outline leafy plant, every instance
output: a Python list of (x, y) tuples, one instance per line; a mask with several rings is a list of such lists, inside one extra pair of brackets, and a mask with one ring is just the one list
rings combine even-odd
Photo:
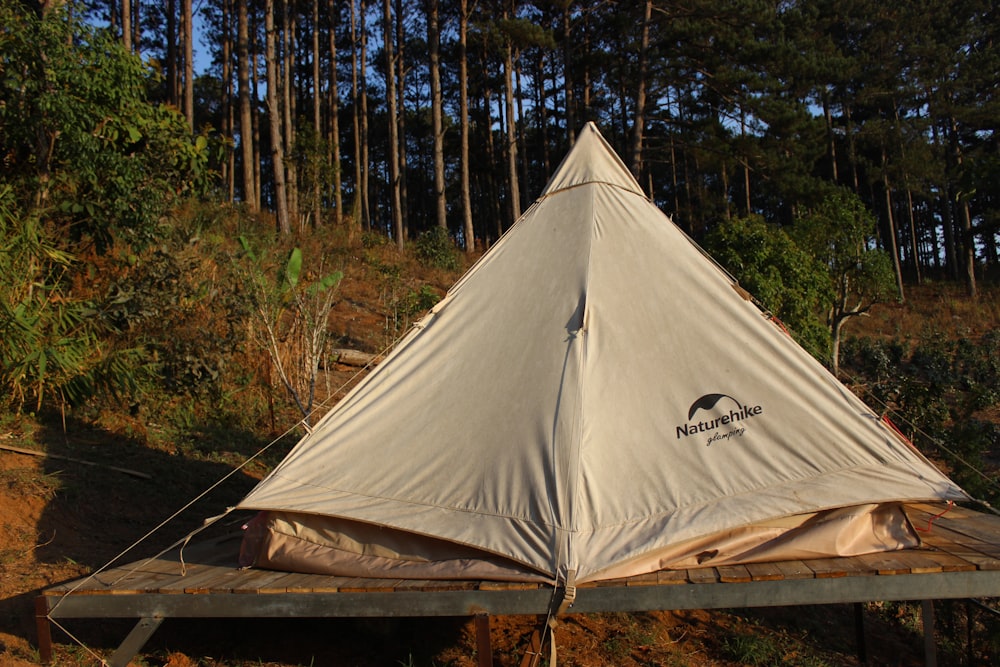
[(48, 229), (34, 215), (24, 215), (18, 212), (11, 187), (3, 185), (0, 189), (0, 386), (7, 401), (20, 411), (27, 402), (39, 411), (50, 396), (59, 408), (82, 402), (97, 391), (116, 396), (134, 392), (145, 360), (142, 350), (136, 348), (117, 351), (101, 346), (100, 335), (107, 330), (93, 304), (72, 295), (66, 276), (76, 261), (73, 255), (59, 248)]
[(799, 246), (805, 249), (826, 268), (831, 288), (827, 293), (827, 321), (831, 337), (831, 367), (834, 373), (838, 372), (842, 327), (849, 319), (866, 314), (874, 304), (888, 300), (894, 288), (892, 263), (887, 253), (874, 247), (873, 240), (876, 229), (875, 218), (856, 195), (847, 191), (838, 190), (824, 198), (822, 202), (797, 220), (793, 230), (793, 236)]
[(136, 56), (127, 51), (115, 36), (73, 18), (68, 3), (37, 14), (28, 3), (0, 2), (2, 75), (0, 79), (0, 124), (0, 177), (15, 185), (24, 208), (59, 225), (69, 238), (92, 241), (101, 251), (109, 248), (117, 235), (141, 244), (150, 242), (167, 207), (181, 196), (203, 190), (207, 185), (208, 138), (192, 136), (182, 116), (172, 108), (147, 102), (146, 87), (155, 73)]
[(249, 305), (247, 325), (254, 341), (268, 353), (272, 365), (289, 396), (307, 420), (311, 415), (315, 399), (317, 378), (329, 339), (327, 324), (335, 301), (336, 289), (344, 275), (340, 270), (325, 274), (322, 259), (316, 272), (304, 272), (302, 250), (296, 247), (289, 252), (284, 263), (276, 268), (274, 279), (269, 274), (266, 254), (258, 257), (247, 238), (242, 235), (239, 239), (244, 254), (238, 273), (242, 281), (243, 294)]
[(415, 250), (418, 257), (430, 266), (441, 269), (451, 271), (457, 270), (460, 265), (459, 253), (445, 228), (435, 227), (420, 234), (415, 243)]
[(823, 358), (828, 355), (830, 340), (829, 332), (820, 321), (820, 315), (831, 298), (830, 283), (823, 265), (796, 244), (785, 231), (757, 216), (728, 220), (714, 228), (705, 239), (706, 249), (737, 279), (739, 283), (787, 326), (796, 340), (815, 356)]

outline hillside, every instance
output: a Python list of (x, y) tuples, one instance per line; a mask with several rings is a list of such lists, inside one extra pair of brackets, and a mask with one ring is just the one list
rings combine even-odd
[[(143, 407), (130, 413), (92, 412), (62, 419), (60, 415), (6, 417), (0, 427), (0, 444), (49, 454), (48, 458), (0, 449), (0, 667), (35, 666), (33, 599), (39, 589), (100, 567), (233, 469), (281, 431), (209, 419), (195, 410), (180, 424), (176, 406)], [(566, 665), (855, 665), (853, 613), (849, 607), (571, 616), (561, 623), (557, 633), (560, 663)], [(235, 667), (309, 665), (474, 665), (475, 636), (465, 619), (375, 621), (170, 621), (155, 635), (136, 665), (211, 665)], [(458, 273), (439, 269), (428, 270), (386, 248), (359, 250), (348, 260), (330, 326), (338, 345), (377, 354), (416, 314), (413, 298), (442, 294)], [(885, 304), (849, 328), (848, 336), (890, 340), (919, 337), (930, 330), (942, 336), (980, 336), (1000, 327), (1000, 310), (993, 292), (974, 305), (949, 286), (911, 287), (907, 304)], [(149, 555), (240, 498), (288, 450), (295, 433), (280, 439), (264, 456), (237, 473), (128, 555), (126, 561)], [(922, 665), (919, 615), (911, 605), (867, 605), (866, 616), (871, 664)], [(58, 633), (56, 654), (59, 665), (98, 665), (96, 655), (109, 655), (129, 625), (74, 622), (70, 627), (87, 649)], [(537, 620), (533, 618), (494, 619), (493, 638), (497, 665), (518, 664)], [(333, 365), (324, 377), (334, 392), (358, 375), (355, 367)], [(964, 628), (957, 606), (941, 611), (944, 628)], [(945, 656), (963, 655), (966, 645), (942, 635)], [(977, 627), (976, 652), (989, 652), (985, 628)], [(279, 407), (274, 421), (294, 423), (294, 412)], [(264, 415), (258, 394), (247, 394)]]

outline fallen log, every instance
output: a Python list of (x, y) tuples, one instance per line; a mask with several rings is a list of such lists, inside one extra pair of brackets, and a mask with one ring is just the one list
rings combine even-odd
[(83, 465), (101, 467), (142, 479), (152, 479), (151, 475), (134, 470), (90, 461), (46, 452), (5, 445), (0, 444), (0, 450), (21, 454), (45, 458), (62, 460)]
[(357, 350), (349, 349), (335, 349), (331, 351), (331, 356), (334, 363), (357, 367), (364, 367), (369, 365), (376, 359), (377, 355)]

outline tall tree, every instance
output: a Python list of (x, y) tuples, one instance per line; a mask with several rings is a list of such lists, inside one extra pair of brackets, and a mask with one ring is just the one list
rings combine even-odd
[(393, 25), (391, 0), (383, 0), (383, 24), (382, 28), (385, 57), (385, 79), (389, 144), (387, 148), (387, 159), (389, 171), (389, 185), (393, 236), (397, 246), (401, 251), (405, 246), (405, 231), (402, 215), (400, 196), (399, 144), (395, 78), (395, 64), (393, 42)]
[(274, 0), (265, 0), (265, 62), (267, 82), (267, 90), (266, 94), (270, 144), (271, 170), (274, 186), (274, 206), (278, 230), (283, 234), (291, 234), (291, 229), (288, 206), (287, 206), (282, 125), (282, 110), (279, 100), (279, 79), (277, 56), (277, 43)]
[(468, 80), (468, 60), (467, 56), (469, 15), (468, 14), (468, 0), (459, 0), (459, 91), (460, 101), (459, 105), (461, 182), (461, 192), (463, 228), (465, 239), (465, 250), (470, 253), (475, 250), (475, 232), (473, 223), (472, 212), (470, 182), (470, 168)]
[(192, 0), (182, 0), (182, 17), (181, 26), (184, 47), (183, 56), (184, 64), (183, 105), (185, 117), (188, 121), (189, 127), (193, 130), (195, 125), (194, 108), (194, 75), (193, 42), (193, 15)]
[(447, 214), (445, 184), (444, 151), (443, 106), (440, 72), (439, 0), (427, 0), (426, 8), (432, 119), (434, 179), (434, 189), (437, 226), (447, 230)]
[[(504, 38), (503, 53), (504, 93), (504, 110), (506, 121), (506, 131), (505, 152), (507, 167), (508, 193), (512, 222), (520, 218), (521, 213), (520, 190), (518, 170), (517, 125), (514, 108), (513, 72), (514, 67), (513, 56), (513, 37), (508, 25)], [(508, 0), (509, 4), (505, 2), (503, 13), (504, 20), (509, 23), (515, 14), (516, 9), (515, 0)]]
[(334, 220), (338, 225), (343, 219), (343, 195), (340, 129), (340, 96), (338, 80), (337, 27), (337, 5), (336, 0), (328, 0), (327, 7), (329, 25), (328, 29), (329, 43), (328, 106), (329, 126), (329, 151), (330, 157), (328, 161), (332, 172), (333, 181)]
[(132, 11), (131, 0), (121, 0), (121, 17), (123, 44), (126, 50), (130, 52), (133, 50), (132, 17)]
[[(281, 39), (282, 48), (278, 56), (281, 64), (280, 84), (281, 98), (281, 127), (283, 131), (283, 156), (292, 156), (296, 143), (296, 124), (297, 120), (295, 86), (293, 67), (297, 50), (296, 39), (296, 17), (292, 11), (292, 0), (283, 0)], [(287, 215), (290, 224), (301, 226), (298, 192), (298, 172), (296, 160), (288, 159), (284, 161)]]
[(652, 0), (645, 0), (639, 49), (639, 56), (638, 79), (636, 83), (636, 95), (632, 133), (629, 157), (629, 167), (635, 177), (640, 179), (640, 174), (642, 162), (642, 150), (643, 132), (645, 121), (646, 93), (648, 82), (648, 55), (650, 39), (650, 24), (652, 16)]
[[(321, 55), (320, 50), (320, 21), (319, 2), (315, 0), (312, 4), (311, 23), (312, 96), (313, 126), (313, 143), (312, 150), (316, 151), (323, 132), (322, 121), (322, 106), (323, 96), (321, 95), (320, 64)], [(321, 181), (318, 170), (314, 168), (312, 193), (312, 213), (313, 225), (321, 225)]]
[(250, 72), (249, 24), (247, 3), (237, 1), (237, 60), (240, 115), (240, 143), (242, 159), (243, 183), (243, 199), (253, 213), (259, 209), (255, 172), (255, 154), (253, 144), (253, 111), (251, 105)]

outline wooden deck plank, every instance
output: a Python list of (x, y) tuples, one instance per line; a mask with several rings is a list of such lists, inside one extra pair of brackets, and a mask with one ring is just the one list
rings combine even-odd
[(285, 587), (282, 581), (288, 579), (292, 576), (289, 572), (255, 569), (239, 570), (240, 575), (230, 588), (233, 594), (256, 594), (280, 592), (282, 593), (286, 591)]
[(867, 554), (855, 557), (860, 561), (872, 569), (880, 575), (889, 575), (906, 574), (910, 572), (910, 565), (903, 559), (898, 556), (898, 552), (883, 552), (885, 553)]
[(1000, 545), (990, 544), (978, 539), (972, 538), (960, 532), (956, 532), (946, 525), (935, 525), (932, 531), (921, 535), (922, 540), (929, 545), (962, 558), (976, 565), (977, 569), (990, 570), (1000, 570)]
[(285, 592), (294, 594), (305, 593), (324, 594), (335, 593), (339, 591), (339, 583), (345, 579), (326, 575), (307, 574), (299, 573), (293, 573), (293, 575), (283, 581), (285, 588)]
[(802, 561), (813, 571), (815, 578), (838, 578), (847, 576), (848, 572), (847, 569), (840, 558), (820, 558), (816, 559), (809, 559)]
[(204, 572), (193, 576), (189, 576), (187, 581), (183, 583), (183, 592), (189, 594), (224, 593), (230, 592), (234, 584), (242, 574), (238, 568), (230, 567), (215, 566)]
[(777, 581), (786, 577), (776, 563), (767, 562), (763, 563), (752, 563), (745, 565), (753, 581)]
[(920, 550), (923, 556), (932, 560), (940, 566), (942, 572), (953, 572), (977, 570), (976, 566), (968, 561), (952, 554), (942, 551), (929, 548)]
[(488, 581), (484, 581), (479, 582), (479, 590), (488, 591), (526, 590), (533, 590), (539, 588), (540, 584), (527, 582)]
[(643, 586), (649, 586), (658, 585), (658, 577), (656, 572), (633, 576), (626, 579), (625, 585), (630, 587)]
[(724, 583), (744, 583), (752, 581), (753, 577), (747, 567), (743, 565), (721, 565), (716, 567), (719, 575), (719, 580)]
[(927, 557), (926, 554), (919, 551), (903, 551), (895, 553), (897, 558), (908, 565), (910, 573), (917, 574), (927, 574), (941, 572), (943, 567), (936, 561)]
[(784, 579), (791, 580), (816, 578), (813, 570), (806, 565), (805, 562), (798, 560), (791, 561), (783, 561), (775, 562), (774, 564), (782, 574)]
[(668, 585), (687, 584), (688, 582), (686, 570), (662, 570), (657, 573), (657, 585)]
[(687, 570), (687, 577), (688, 581), (694, 584), (698, 584), (717, 583), (719, 580), (719, 575), (716, 569), (712, 567), (706, 567), (702, 568), (695, 568)]

